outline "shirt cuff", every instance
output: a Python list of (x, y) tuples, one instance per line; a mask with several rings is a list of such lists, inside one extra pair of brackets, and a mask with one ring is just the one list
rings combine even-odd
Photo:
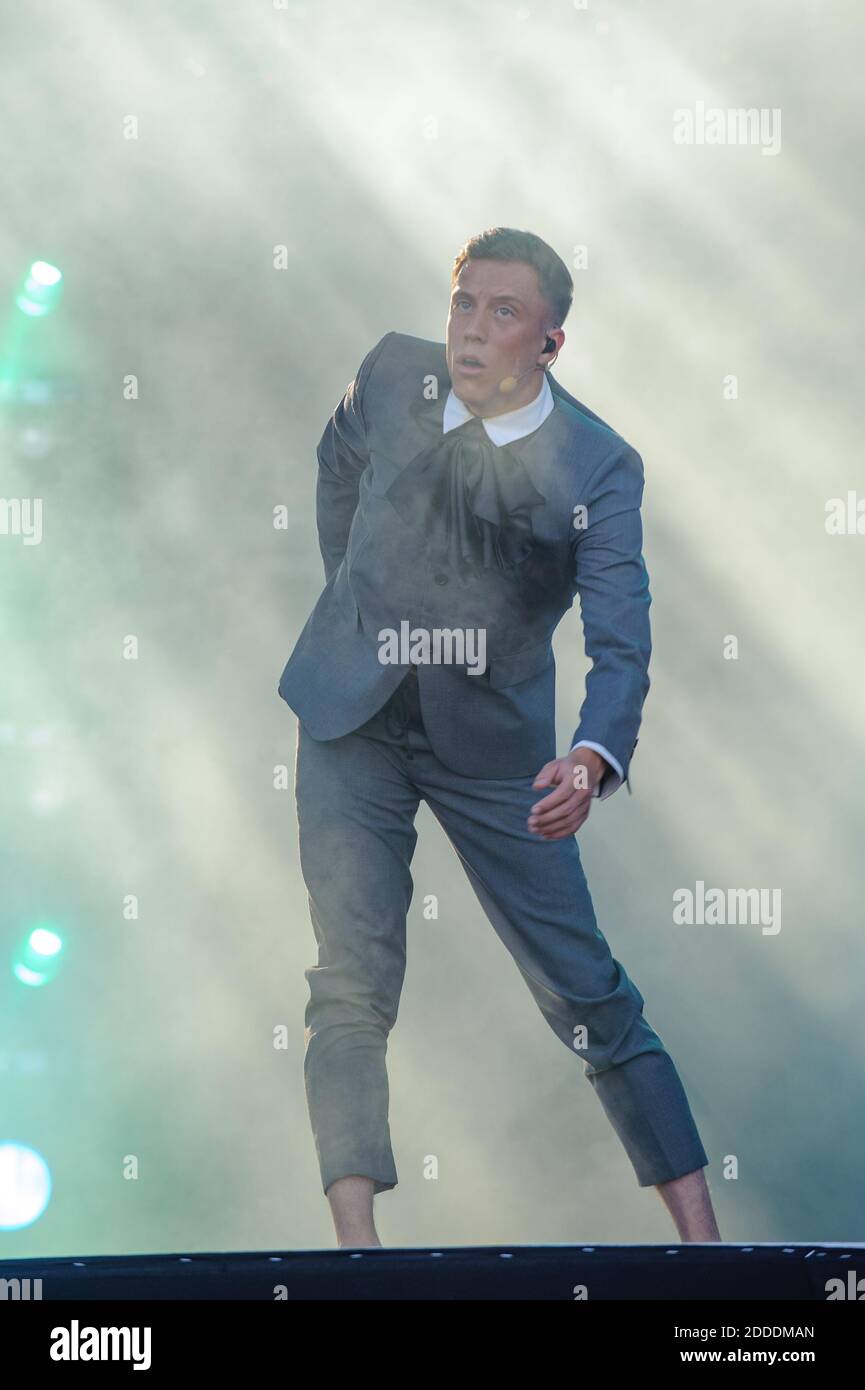
[(612, 772), (605, 774), (595, 786), (592, 793), (593, 797), (599, 797), (601, 793), (601, 783), (609, 783), (609, 787), (605, 786), (603, 799), (612, 794), (621, 785), (624, 778), (622, 766), (614, 756), (604, 746), (592, 741), (583, 739), (574, 744), (570, 751), (582, 746), (588, 747), (599, 753), (610, 765)]

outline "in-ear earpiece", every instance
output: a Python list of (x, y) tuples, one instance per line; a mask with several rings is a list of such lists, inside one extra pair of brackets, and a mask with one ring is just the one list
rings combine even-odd
[(556, 345), (554, 340), (551, 336), (547, 336), (543, 350), (544, 353), (551, 353), (556, 352)]

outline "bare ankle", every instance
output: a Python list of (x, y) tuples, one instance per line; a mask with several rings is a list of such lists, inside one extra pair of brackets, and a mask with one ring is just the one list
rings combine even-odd
[(656, 1186), (656, 1190), (663, 1200), (673, 1219), (682, 1242), (715, 1243), (721, 1240), (704, 1172), (701, 1167), (684, 1176)]
[(327, 1189), (327, 1198), (329, 1202), (339, 1248), (364, 1248), (381, 1247), (374, 1225), (373, 1213), (374, 1179), (361, 1175), (353, 1174), (335, 1180)]

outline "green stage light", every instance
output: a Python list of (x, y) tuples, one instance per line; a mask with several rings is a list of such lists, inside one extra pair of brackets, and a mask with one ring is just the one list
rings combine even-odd
[[(25, 1143), (13, 1141), (0, 1142), (0, 1231), (15, 1231), (30, 1225), (41, 1217), (50, 1200), (52, 1187), (51, 1173), (47, 1163), (40, 1153)], [(5, 1298), (10, 1294), (4, 1290)]]
[(62, 273), (58, 268), (44, 261), (34, 261), (31, 266), (23, 287), (15, 299), (19, 309), (30, 317), (40, 317), (49, 313), (56, 307), (62, 288)]
[(38, 987), (52, 980), (59, 970), (63, 947), (62, 939), (50, 924), (41, 923), (31, 930), (17, 951), (12, 963), (13, 974), (22, 983), (31, 987)]

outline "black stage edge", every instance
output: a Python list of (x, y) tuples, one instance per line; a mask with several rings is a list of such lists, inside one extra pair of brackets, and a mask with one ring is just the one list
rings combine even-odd
[[(507, 1246), (249, 1252), (0, 1260), (0, 1317), (6, 1353), (17, 1357), (17, 1370), (60, 1379), (131, 1376), (133, 1386), (145, 1384), (139, 1370), (161, 1379), (194, 1373), (197, 1385), (218, 1378), (302, 1374), (368, 1373), (403, 1378), (424, 1374), (510, 1376), (528, 1367), (536, 1374), (640, 1376), (708, 1363), (807, 1367), (842, 1379), (861, 1358), (865, 1296), (865, 1247), (861, 1244), (735, 1244)], [(386, 1314), (398, 1302), (398, 1317)]]
[(369, 1250), (323, 1250), (59, 1257), (0, 1261), (0, 1301), (168, 1300), (245, 1301), (364, 1300), (548, 1301), (647, 1300), (703, 1301), (865, 1301), (865, 1243), (785, 1244), (763, 1243), (752, 1245), (720, 1243), (674, 1245), (575, 1245), (389, 1248)]

